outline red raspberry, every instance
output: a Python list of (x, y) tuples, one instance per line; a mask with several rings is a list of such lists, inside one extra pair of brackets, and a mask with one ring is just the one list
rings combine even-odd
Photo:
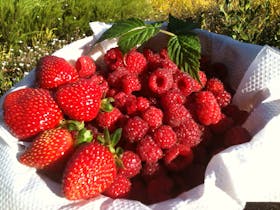
[(198, 119), (201, 124), (206, 125), (214, 124), (218, 123), (221, 118), (221, 110), (219, 105), (214, 95), (209, 91), (201, 91), (195, 93), (195, 100), (196, 114)]
[(162, 176), (157, 177), (157, 179), (154, 179), (148, 182), (147, 191), (148, 200), (150, 204), (151, 204), (167, 200), (171, 198), (172, 198), (172, 193), (174, 189), (174, 183), (172, 179), (166, 175), (162, 175)]
[(173, 130), (171, 126), (166, 125), (162, 125), (154, 131), (153, 136), (154, 141), (163, 149), (167, 149), (171, 147), (176, 143), (177, 139), (176, 134)]
[(117, 175), (113, 183), (105, 190), (103, 194), (111, 198), (124, 198), (128, 197), (129, 193), (131, 189), (131, 184), (130, 180), (126, 177), (121, 175)]
[(125, 92), (127, 94), (131, 94), (133, 92), (141, 90), (141, 84), (137, 76), (132, 74), (126, 74), (128, 75), (124, 75), (121, 79), (121, 83), (123, 92)]
[(152, 163), (147, 162), (143, 163), (143, 166), (141, 172), (141, 176), (146, 180), (150, 180), (155, 178), (163, 173), (163, 165), (157, 161), (158, 162), (150, 162)]
[(89, 56), (84, 55), (84, 56), (79, 57), (76, 62), (75, 65), (76, 68), (80, 77), (83, 78), (89, 77), (95, 73), (96, 69), (96, 65), (93, 59)]
[(142, 167), (141, 160), (139, 156), (135, 153), (131, 151), (127, 150), (122, 154), (121, 158), (123, 166), (119, 169), (118, 173), (122, 175), (128, 177), (126, 178), (131, 178), (135, 176), (140, 173), (140, 171)]
[(224, 91), (224, 85), (221, 80), (220, 80), (217, 78), (210, 78), (206, 83), (206, 90), (211, 91), (214, 95), (216, 94)]
[(194, 80), (193, 87), (193, 91), (196, 92), (197, 92), (203, 89), (207, 82), (207, 78), (205, 73), (203, 71), (199, 71), (198, 74), (200, 81), (200, 82), (196, 80)]
[(120, 67), (122, 67), (124, 66), (123, 61), (123, 57), (122, 53), (118, 47), (114, 48), (112, 48), (107, 51), (104, 56), (104, 60), (106, 65), (108, 66), (109, 70), (113, 71)]
[(160, 99), (160, 103), (162, 107), (166, 110), (170, 109), (168, 108), (175, 105), (173, 104), (184, 104), (186, 100), (186, 97), (182, 95), (182, 93), (177, 89), (172, 89), (161, 95)]
[(135, 142), (139, 141), (145, 136), (148, 131), (149, 127), (147, 122), (142, 119), (142, 118), (138, 116), (134, 116), (136, 117), (129, 118), (124, 128), (123, 127), (124, 135), (128, 142)]
[(149, 163), (153, 163), (158, 161), (158, 160), (162, 158), (163, 154), (162, 150), (161, 149), (154, 141), (151, 136), (148, 135), (146, 136), (138, 142), (137, 148), (137, 152), (139, 155), (142, 161)]
[(142, 112), (149, 108), (150, 104), (150, 102), (147, 98), (140, 96), (136, 98), (137, 102), (137, 110), (141, 112)]
[(152, 71), (153, 71), (161, 66), (160, 65), (161, 58), (159, 54), (154, 52), (150, 49), (146, 48), (145, 50), (144, 48), (143, 54), (147, 60), (148, 64), (148, 68)]
[(231, 98), (232, 98), (230, 93), (225, 90), (224, 91), (214, 94), (216, 99), (218, 103), (221, 108), (225, 107), (230, 104), (231, 100)]
[(137, 103), (137, 97), (133, 95), (131, 95), (127, 98), (124, 108), (125, 108), (125, 112), (129, 115), (131, 116), (136, 114), (138, 110)]
[(199, 144), (202, 140), (202, 132), (203, 134), (201, 127), (192, 119), (190, 119), (186, 121), (179, 126), (175, 128), (174, 129), (175, 132), (177, 136), (177, 141), (181, 144), (188, 145), (189, 147), (193, 147)]
[(194, 90), (194, 81), (192, 77), (186, 73), (182, 72), (179, 72), (174, 75), (174, 82), (173, 87), (179, 89), (184, 96), (187, 96), (191, 94)]
[(165, 110), (164, 121), (164, 122), (172, 127), (176, 127), (183, 123), (189, 119), (192, 118), (191, 115), (187, 109), (184, 105), (177, 104), (173, 104), (175, 105), (169, 107), (169, 109)]
[(250, 141), (252, 137), (251, 136), (247, 129), (243, 128), (245, 127), (237, 126), (233, 126), (235, 127), (231, 127), (229, 130), (228, 129), (224, 135), (224, 145), (227, 147), (234, 145), (236, 145), (244, 143)]
[(90, 81), (95, 83), (98, 84), (104, 96), (106, 95), (109, 89), (109, 85), (105, 78), (103, 76), (96, 74), (92, 75), (89, 79)]
[(134, 49), (130, 51), (124, 56), (124, 62), (129, 72), (135, 74), (139, 74), (146, 70), (147, 65), (147, 61), (143, 54), (139, 52)]
[(241, 125), (245, 122), (248, 117), (250, 113), (244, 110), (240, 110), (236, 105), (230, 104), (229, 105), (223, 108), (223, 112), (228, 116), (232, 118), (234, 120), (235, 124), (240, 125)]
[[(131, 94), (127, 94), (121, 91), (119, 92), (115, 95), (114, 95), (113, 99), (114, 97), (114, 107), (116, 107), (121, 110), (124, 114), (127, 110), (127, 107), (130, 106), (131, 101), (132, 101), (136, 100), (136, 96), (135, 96)], [(135, 109), (136, 111), (136, 108)]]
[(170, 71), (167, 69), (162, 68), (158, 68), (154, 72), (153, 71), (149, 77), (148, 81), (148, 85), (151, 91), (157, 94), (161, 94), (166, 92), (172, 87), (173, 81), (172, 75)]
[(170, 148), (167, 150), (166, 150), (164, 158), (164, 162), (168, 169), (172, 170), (173, 171), (178, 171), (182, 170), (192, 163), (194, 156), (192, 151), (190, 147), (184, 144), (176, 144)]
[(149, 108), (145, 110), (142, 114), (142, 118), (146, 121), (151, 129), (154, 129), (158, 127), (162, 124), (163, 118), (163, 114), (162, 110), (153, 106), (150, 106)]
[(223, 114), (222, 113), (222, 117), (221, 119), (218, 123), (210, 125), (211, 131), (212, 131), (216, 134), (221, 134), (225, 132), (227, 130), (233, 126), (234, 122), (232, 118), (227, 116)]
[(112, 87), (115, 88), (119, 89), (122, 87), (120, 86), (122, 77), (130, 73), (128, 71), (125, 67), (120, 67), (122, 68), (118, 68), (112, 72), (109, 73), (107, 79), (108, 83), (112, 89)]
[(107, 128), (110, 130), (108, 131), (112, 131), (116, 128), (116, 124), (118, 120), (119, 120), (122, 115), (122, 114), (118, 108), (114, 107), (112, 111), (108, 112), (99, 112), (97, 116), (96, 121), (99, 127), (103, 128)]

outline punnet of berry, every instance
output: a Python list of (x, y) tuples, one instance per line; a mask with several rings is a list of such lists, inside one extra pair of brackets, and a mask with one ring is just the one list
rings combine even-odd
[[(3, 120), (8, 130), (17, 140), (19, 145), (25, 145), (15, 156), (21, 166), (34, 171), (41, 177), (45, 177), (57, 186), (59, 190), (56, 194), (68, 201), (93, 200), (100, 198), (123, 199), (140, 202), (144, 205), (150, 205), (172, 199), (204, 183), (206, 169), (211, 159), (217, 154), (231, 147), (250, 142), (253, 136), (243, 125), (250, 115), (250, 111), (239, 108), (232, 100), (236, 92), (230, 83), (228, 64), (211, 60), (211, 56), (203, 54), (200, 39), (193, 31), (197, 26), (193, 23), (176, 19), (170, 15), (166, 28), (161, 22), (147, 23), (135, 17), (115, 23), (97, 40), (97, 44), (117, 37), (117, 46), (108, 49), (98, 61), (93, 58), (90, 53), (92, 49), (71, 61), (55, 55), (47, 55), (41, 58), (34, 70), (34, 83), (30, 86), (16, 89), (6, 94), (3, 103)], [(152, 39), (156, 44), (156, 37), (164, 34), (167, 41), (163, 48), (155, 50), (149, 43)]]

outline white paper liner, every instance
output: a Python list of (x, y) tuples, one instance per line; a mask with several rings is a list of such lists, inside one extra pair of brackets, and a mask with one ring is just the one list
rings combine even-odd
[[(26, 210), (51, 209), (130, 209), (150, 209), (159, 210), (182, 209), (186, 210), (201, 209), (233, 209), (239, 210), (243, 209), (247, 201), (280, 201), (280, 172), (279, 165), (280, 155), (279, 151), (280, 143), (278, 136), (278, 129), (280, 122), (280, 103), (279, 90), (276, 82), (279, 78), (280, 72), (280, 52), (268, 46), (261, 46), (238, 42), (228, 37), (200, 30), (195, 30), (201, 40), (203, 53), (211, 56), (211, 60), (224, 63), (229, 67), (230, 83), (238, 91), (233, 100), (235, 104), (242, 108), (252, 112), (244, 126), (254, 135), (252, 141), (245, 144), (231, 147), (213, 157), (206, 170), (204, 184), (184, 193), (173, 199), (148, 206), (136, 201), (121, 199), (112, 199), (102, 196), (84, 201), (69, 201), (61, 196), (61, 190), (59, 185), (43, 175), (38, 175), (35, 169), (24, 166), (17, 161), (17, 155), (21, 147), (18, 141), (8, 131), (3, 121), (2, 108), (0, 113), (0, 209)], [(54, 54), (73, 62), (82, 54), (87, 53), (96, 40), (110, 25), (98, 22), (91, 23), (95, 38), (89, 37), (76, 41), (56, 52)], [(110, 48), (116, 46), (116, 42), (107, 42), (96, 47), (91, 56), (96, 60)], [(34, 69), (28, 75), (7, 93), (16, 89), (31, 85), (34, 81)], [(1, 108), (5, 94), (0, 100)]]

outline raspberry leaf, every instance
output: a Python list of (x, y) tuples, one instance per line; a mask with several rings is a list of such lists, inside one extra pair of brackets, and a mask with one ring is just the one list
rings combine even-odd
[(146, 24), (145, 26), (134, 28), (136, 29), (131, 30), (128, 32), (119, 37), (119, 39), (118, 44), (122, 52), (126, 53), (127, 52), (133, 48), (141, 46), (144, 43), (157, 34), (160, 30), (158, 26), (158, 24), (152, 25), (150, 25)]
[(181, 35), (176, 36), (171, 37), (168, 43), (167, 50), (168, 48), (168, 54), (171, 59), (176, 63), (181, 70), (188, 73), (194, 78), (199, 81), (198, 71), (199, 71), (200, 64), (199, 60), (200, 58), (201, 48), (199, 38), (195, 35), (187, 35), (189, 36)]
[(194, 23), (191, 19), (191, 18), (184, 20), (178, 19), (171, 15), (169, 15), (169, 20), (167, 28), (168, 31), (178, 35), (193, 33), (190, 31), (196, 28), (200, 28), (200, 26), (196, 23)]
[(130, 18), (128, 19), (119, 21), (113, 24), (112, 27), (105, 31), (98, 41), (102, 41), (106, 39), (109, 39), (119, 37), (130, 31), (135, 29), (136, 28), (145, 26), (145, 22), (140, 19), (136, 18)]

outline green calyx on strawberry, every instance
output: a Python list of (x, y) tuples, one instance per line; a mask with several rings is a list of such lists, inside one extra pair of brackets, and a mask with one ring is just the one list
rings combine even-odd
[(97, 137), (98, 141), (83, 143), (78, 147), (73, 155), (68, 162), (66, 168), (64, 172), (62, 184), (63, 193), (67, 199), (72, 200), (88, 199), (96, 196), (105, 191), (114, 181), (116, 177), (117, 173), (116, 154), (122, 150), (118, 149), (114, 149), (119, 140), (121, 136), (121, 129), (117, 129), (111, 136), (107, 130), (104, 131), (104, 135)]

